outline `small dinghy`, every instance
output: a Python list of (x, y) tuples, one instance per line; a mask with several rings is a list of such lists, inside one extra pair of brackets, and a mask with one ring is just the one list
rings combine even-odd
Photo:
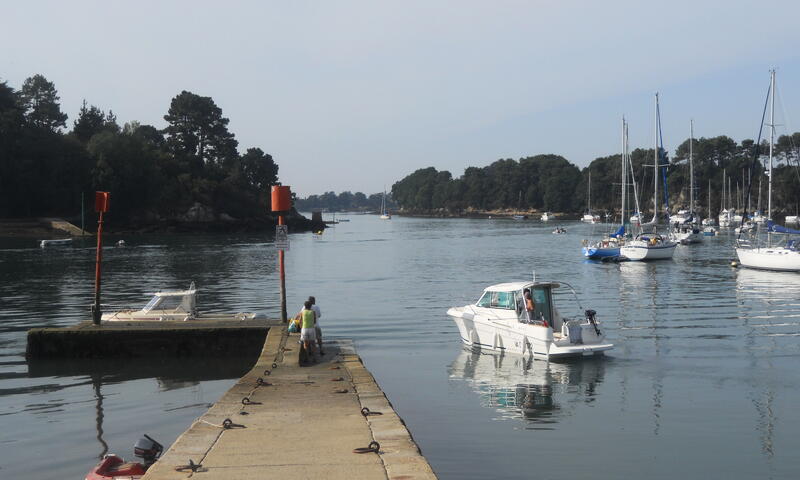
[(145, 434), (142, 438), (138, 440), (134, 447), (134, 455), (142, 459), (142, 463), (134, 462), (125, 462), (124, 459), (114, 454), (105, 455), (101, 461), (85, 476), (85, 480), (104, 480), (115, 479), (136, 480), (141, 478), (145, 474), (147, 470), (160, 456), (163, 451), (163, 446), (152, 438)]
[(65, 238), (67, 239), (62, 239), (40, 240), (40, 248), (57, 247), (64, 247), (72, 245), (72, 238)]

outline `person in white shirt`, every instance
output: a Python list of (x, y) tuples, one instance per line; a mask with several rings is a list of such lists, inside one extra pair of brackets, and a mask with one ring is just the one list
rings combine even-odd
[(309, 296), (308, 300), (312, 305), (311, 309), (315, 312), (316, 320), (316, 338), (319, 351), (320, 355), (324, 355), (322, 347), (322, 337), (321, 330), (319, 324), (319, 320), (321, 317), (321, 312), (320, 308), (316, 303), (314, 296)]

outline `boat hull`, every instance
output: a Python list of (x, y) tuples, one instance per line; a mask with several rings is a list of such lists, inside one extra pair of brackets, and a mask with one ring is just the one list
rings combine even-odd
[(594, 259), (611, 258), (620, 256), (620, 247), (610, 247), (606, 248), (598, 247), (582, 247), (583, 256), (589, 259)]
[(620, 248), (621, 255), (633, 261), (647, 261), (654, 260), (669, 259), (673, 257), (677, 244), (672, 243), (652, 246), (650, 245), (626, 245)]
[(456, 307), (448, 310), (448, 315), (454, 322), (458, 328), (461, 340), (465, 345), (475, 348), (504, 353), (511, 353), (524, 356), (529, 355), (534, 358), (550, 360), (562, 358), (603, 355), (605, 351), (613, 349), (613, 344), (604, 342), (602, 337), (597, 337), (591, 325), (587, 324), (582, 326), (582, 336), (590, 341), (580, 344), (571, 344), (557, 341), (554, 337), (551, 329), (540, 325), (519, 324), (512, 326), (505, 325), (501, 322), (491, 321), (475, 315), (464, 307)]
[(767, 270), (777, 271), (800, 272), (800, 251), (792, 250), (786, 248), (776, 247), (765, 247), (761, 248), (736, 248), (736, 252), (741, 266), (749, 268)]

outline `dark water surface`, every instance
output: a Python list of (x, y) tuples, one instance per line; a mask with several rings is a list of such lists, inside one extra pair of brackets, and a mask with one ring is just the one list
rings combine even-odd
[[(679, 248), (673, 260), (649, 264), (601, 264), (585, 262), (580, 255), (580, 242), (591, 227), (569, 222), (567, 235), (551, 235), (552, 226), (532, 221), (392, 218), (356, 215), (320, 236), (294, 234), (286, 265), (290, 310), (295, 311), (308, 294), (316, 295), (323, 312), (321, 323), (327, 336), (350, 337), (441, 478), (793, 478), (800, 472), (800, 275), (730, 269), (731, 236), (707, 239), (703, 245)], [(253, 359), (176, 362), (64, 362), (27, 364), (24, 358), (25, 332), (29, 327), (70, 325), (84, 318), (92, 299), (94, 250), (91, 245), (41, 251), (33, 240), (0, 240), (0, 478), (81, 478), (108, 444), (110, 451), (129, 456), (137, 436), (146, 432), (168, 445), (231, 386)], [(192, 279), (201, 290), (200, 309), (223, 311), (255, 311), (277, 316), (279, 302), (274, 245), (257, 236), (126, 236), (129, 248), (105, 250), (104, 303), (141, 306), (154, 290), (185, 288)], [(538, 279), (567, 281), (577, 288), (584, 307), (595, 309), (617, 348), (603, 359), (558, 364), (464, 351), (446, 308), (475, 301), (485, 285), (530, 278), (534, 269)]]

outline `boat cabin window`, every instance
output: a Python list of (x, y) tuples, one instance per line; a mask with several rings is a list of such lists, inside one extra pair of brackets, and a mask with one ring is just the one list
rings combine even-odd
[(476, 305), (480, 307), (491, 308), (509, 309), (511, 310), (515, 308), (515, 300), (513, 292), (488, 292), (487, 290)]

